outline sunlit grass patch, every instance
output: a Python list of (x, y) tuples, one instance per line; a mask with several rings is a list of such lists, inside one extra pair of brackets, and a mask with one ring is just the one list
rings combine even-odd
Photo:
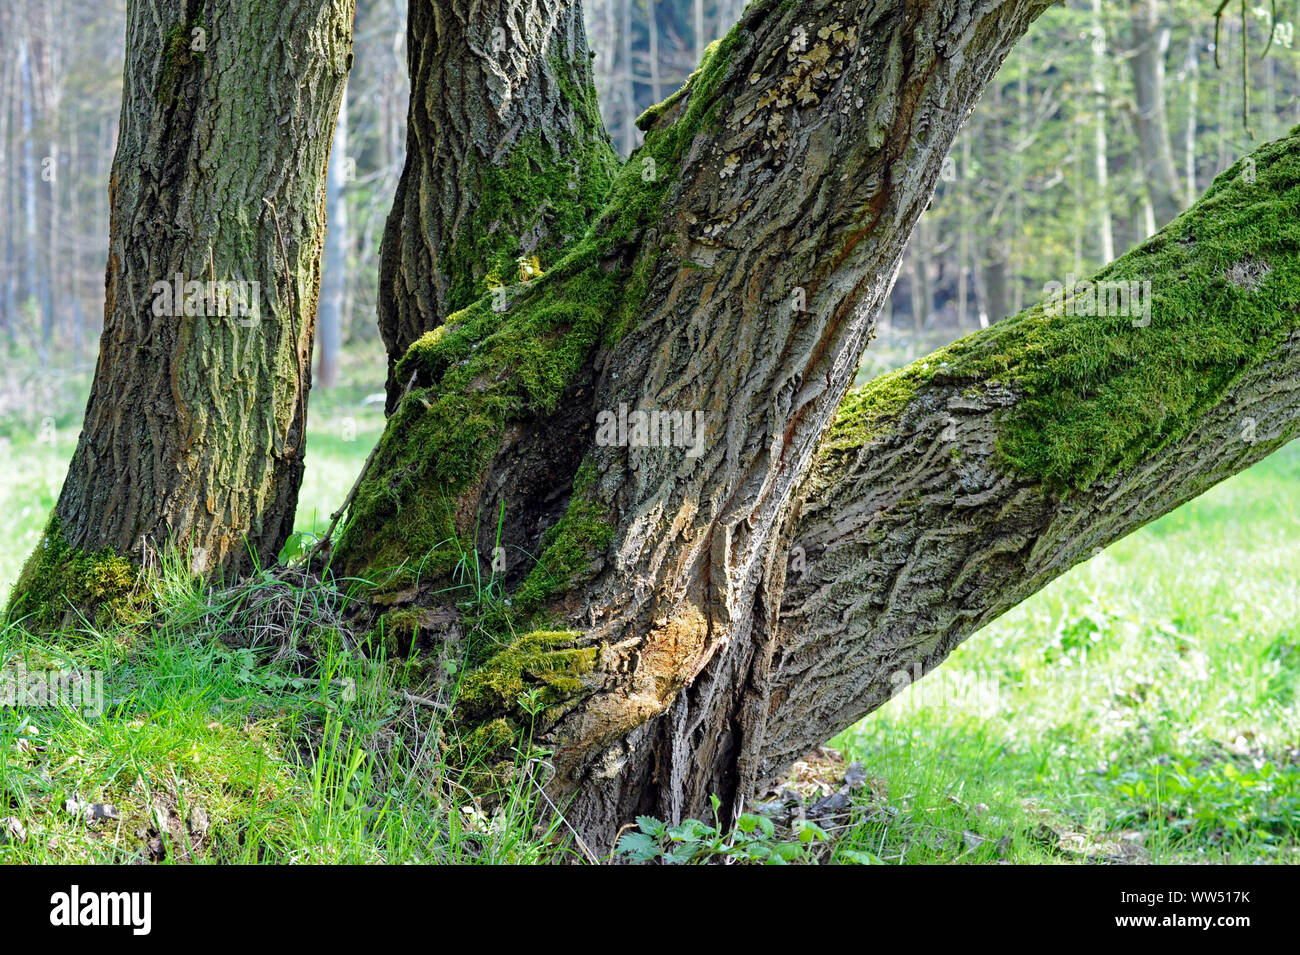
[[(1013, 838), (1004, 859), (1040, 862), (1041, 852), (1023, 845), (1020, 835), (1035, 817), (1057, 835), (1040, 844), (1055, 858), (1096, 857), (1073, 849), (1111, 845), (1127, 861), (1296, 861), (1300, 844), (1300, 812), (1295, 789), (1300, 767), (1300, 656), (1297, 623), (1300, 613), (1300, 502), (1291, 491), (1300, 479), (1300, 448), (1292, 446), (1104, 551), (974, 636), (939, 669), (841, 737), (843, 745), (898, 796), (931, 805), (940, 816), (954, 816), (932, 797), (963, 786), (964, 801), (1003, 807), (990, 838)], [(899, 861), (947, 861), (952, 852), (904, 842), (896, 825), (883, 838)], [(969, 820), (949, 817), (950, 828)]]

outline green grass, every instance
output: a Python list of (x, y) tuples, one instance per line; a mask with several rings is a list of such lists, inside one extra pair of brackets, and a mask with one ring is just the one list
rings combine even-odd
[[(967, 642), (935, 673), (833, 742), (872, 776), (852, 820), (827, 832), (839, 841), (817, 856), (847, 862), (1296, 861), (1300, 837), (1300, 542), (1300, 445), (1293, 445), (1083, 564)], [(343, 595), (266, 579), (236, 604), (202, 593), (173, 572), (160, 585), (165, 612), (150, 642), (88, 627), (51, 644), (14, 628), (0, 635), (0, 668), (101, 670), (107, 707), (98, 718), (55, 707), (0, 708), (0, 831), (11, 818), (25, 829), (26, 841), (0, 839), (0, 862), (115, 862), (144, 858), (173, 862), (540, 862), (555, 858), (556, 829), (541, 825), (537, 792), (524, 773), (497, 809), (476, 799), (463, 772), (450, 768), (436, 709), (410, 701), (413, 667), (361, 656), (331, 625)], [(345, 495), (382, 426), (382, 408), (363, 399), (380, 388), (375, 355), (350, 362), (339, 390), (313, 395), (307, 476), (299, 506), (298, 531), (319, 533)], [(8, 427), (12, 465), (0, 476), (0, 503), (9, 519), (0, 576), (6, 586), (39, 536), (75, 442), (69, 415), (58, 420), (50, 443), (20, 421)], [(118, 818), (88, 825), (64, 807), (69, 799), (114, 805)], [(293, 641), (248, 646), (269, 608)]]
[[(0, 862), (182, 862), (267, 863), (537, 862), (551, 831), (538, 825), (537, 796), (521, 784), (507, 792), (501, 809), (489, 816), (464, 789), (462, 772), (447, 767), (437, 709), (413, 705), (401, 692), (405, 665), (362, 657), (321, 621), (322, 592), (263, 581), (236, 599), (205, 594), (171, 571), (164, 575), (158, 596), (166, 611), (148, 641), (123, 641), (120, 633), (88, 631), (55, 647), (14, 628), (0, 635), (0, 663), (9, 673), (53, 670), (102, 673), (104, 710), (99, 716), (66, 705), (0, 708), (0, 830), (12, 819), (23, 829), (24, 839), (0, 840)], [(258, 644), (258, 626), (269, 621), (268, 609), (295, 639)], [(79, 804), (113, 807), (105, 819), (88, 823), (73, 809)]]
[[(84, 626), (55, 640), (42, 640), (17, 626), (0, 632), (0, 674), (101, 673), (105, 706), (101, 715), (61, 706), (0, 707), (0, 863), (231, 862), (482, 862), (529, 863), (556, 856), (553, 824), (539, 822), (539, 795), (529, 779), (542, 771), (535, 762), (505, 793), (470, 793), (467, 782), (478, 768), (472, 753), (449, 765), (438, 709), (411, 699), (418, 662), (366, 658), (333, 626), (346, 596), (267, 577), (237, 600), (198, 589), (170, 565), (156, 588), (161, 611), (146, 642), (123, 631)], [(313, 394), (307, 450), (308, 467), (298, 509), (297, 532), (323, 532), (383, 427), (382, 405), (363, 400), (382, 388), (382, 355), (351, 355), (339, 389)], [(18, 466), (4, 470), (0, 499), (12, 521), (0, 569), (6, 590), (39, 537), (77, 438), (68, 414), (44, 441), (28, 435), (22, 421), (10, 422), (9, 451)], [(112, 805), (116, 817), (87, 823), (67, 805)], [(2, 835), (13, 822), (24, 831), (22, 840)], [(516, 754), (519, 766), (537, 753)]]
[[(1300, 502), (1292, 491), (1300, 480), (1300, 447), (1292, 445), (1083, 564), (967, 641), (943, 666), (836, 740), (880, 782), (886, 809), (855, 825), (850, 843), (892, 861), (1065, 861), (1087, 857), (1158, 862), (1300, 861), (1300, 595)], [(990, 840), (971, 852), (963, 835), (967, 830)]]

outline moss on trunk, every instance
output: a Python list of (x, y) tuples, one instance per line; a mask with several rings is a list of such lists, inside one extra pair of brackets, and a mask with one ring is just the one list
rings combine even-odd
[(36, 632), (50, 632), (60, 628), (69, 620), (85, 619), (98, 627), (139, 619), (146, 606), (146, 597), (140, 592), (138, 567), (108, 548), (92, 553), (70, 547), (65, 540), (58, 518), (52, 517), (36, 549), (28, 558), (10, 596), (3, 618), (8, 623), (21, 625)]
[[(1059, 491), (1085, 487), (1130, 465), (1196, 429), (1201, 414), (1245, 373), (1269, 356), (1295, 327), (1300, 304), (1300, 134), (1300, 127), (1223, 172), (1200, 202), (1154, 236), (1077, 286), (1073, 308), (1045, 301), (850, 393), (827, 437), (828, 447), (860, 448), (902, 408), (919, 386), (927, 382), (1004, 384), (1019, 398), (998, 420), (998, 453), (1007, 467)], [(1083, 314), (1087, 287), (1150, 282), (1150, 314)]]

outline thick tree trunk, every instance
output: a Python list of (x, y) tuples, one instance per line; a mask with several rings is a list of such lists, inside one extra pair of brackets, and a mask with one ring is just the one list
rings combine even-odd
[[(467, 554), (491, 554), (501, 526), (511, 606), (465, 622), (483, 662), (467, 683), (459, 715), (496, 739), (529, 721), (517, 699), (536, 674), (559, 795), (575, 795), (567, 811), (582, 831), (600, 840), (637, 808), (671, 816), (700, 811), (714, 792), (732, 809), (757, 777), (765, 683), (783, 566), (777, 535), (819, 440), (855, 372), (913, 224), (925, 206), (956, 131), (1010, 48), (1046, 2), (926, 3), (754, 2), (685, 90), (643, 119), (647, 144), (630, 159), (588, 241), (539, 282), (510, 292), (509, 311), (498, 315), (484, 298), (409, 351), (397, 371), (413, 388), (397, 409), (353, 505), (334, 565), (340, 572), (384, 579), (384, 608), (437, 605)], [(609, 420), (651, 410), (678, 416), (675, 433), (644, 441)]]
[(488, 1), (439, 0), (409, 5), (408, 56), (412, 81), (405, 165), (382, 243), (378, 322), (389, 354), (388, 409), (391, 413), (405, 383), (394, 378), (395, 364), (415, 340), (495, 287), (513, 284), (552, 268), (567, 247), (583, 236), (607, 195), (616, 160), (599, 114), (579, 0)]
[(129, 5), (121, 132), (110, 181), (111, 233), (106, 283), (105, 328), (81, 436), (45, 541), (16, 586), (11, 607), (47, 623), (62, 609), (43, 606), (86, 589), (53, 565), (55, 558), (107, 550), (136, 562), (171, 543), (187, 550), (197, 571), (240, 572), (254, 559), (273, 560), (291, 529), (303, 461), (303, 434), (322, 241), (325, 172), (336, 110), (351, 59), (352, 0), (296, 0), (267, 6), (221, 0), (136, 0)]
[[(1300, 264), (1294, 233), (1300, 207), (1299, 134), (1255, 154), (1266, 180), (1254, 185), (1234, 167), (1194, 211), (1099, 276), (1104, 282), (1152, 282), (1151, 312), (1133, 306), (1117, 315), (1062, 315), (1039, 306), (867, 386), (847, 399), (774, 544), (780, 560), (754, 588), (751, 610), (724, 618), (712, 606), (710, 625), (728, 624), (724, 645), (680, 670), (689, 679), (662, 712), (605, 747), (572, 783), (577, 794), (567, 817), (597, 843), (637, 811), (674, 818), (706, 812), (708, 795), (717, 794), (733, 809), (802, 754), (860, 718), (941, 662), (958, 643), (1083, 559), (1265, 456), (1300, 433)], [(558, 726), (587, 725), (610, 718), (598, 695), (584, 700)], [(634, 641), (622, 663), (648, 651), (647, 641)]]
[[(770, 777), (815, 744), (855, 721), (938, 664), (966, 637), (1098, 550), (1254, 463), (1300, 434), (1300, 261), (1291, 225), (1300, 211), (1300, 135), (1257, 152), (1269, 182), (1257, 189), (1232, 169), (1199, 206), (1103, 274), (1106, 279), (1149, 280), (1156, 298), (1149, 326), (1140, 315), (1055, 318), (1040, 306), (850, 395), (828, 437), (797, 514), (771, 679), (759, 777)], [(1244, 244), (1234, 231), (1255, 229)]]

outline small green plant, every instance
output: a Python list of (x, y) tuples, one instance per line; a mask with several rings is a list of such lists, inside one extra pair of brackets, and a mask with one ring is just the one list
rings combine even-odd
[(1134, 825), (1154, 825), (1171, 844), (1189, 840), (1211, 843), (1248, 839), (1263, 845), (1293, 845), (1300, 822), (1300, 767), (1264, 759), (1202, 758), (1189, 754), (1117, 775), (1115, 789), (1125, 802), (1116, 822)]
[(815, 861), (812, 848), (828, 839), (827, 833), (815, 824), (805, 822), (796, 827), (793, 840), (778, 840), (774, 823), (765, 816), (747, 813), (740, 815), (731, 831), (725, 831), (718, 821), (719, 798), (713, 795), (711, 802), (714, 818), (713, 825), (692, 818), (673, 826), (651, 816), (637, 816), (637, 830), (623, 833), (614, 852), (633, 863), (696, 864), (736, 862), (777, 865)]

